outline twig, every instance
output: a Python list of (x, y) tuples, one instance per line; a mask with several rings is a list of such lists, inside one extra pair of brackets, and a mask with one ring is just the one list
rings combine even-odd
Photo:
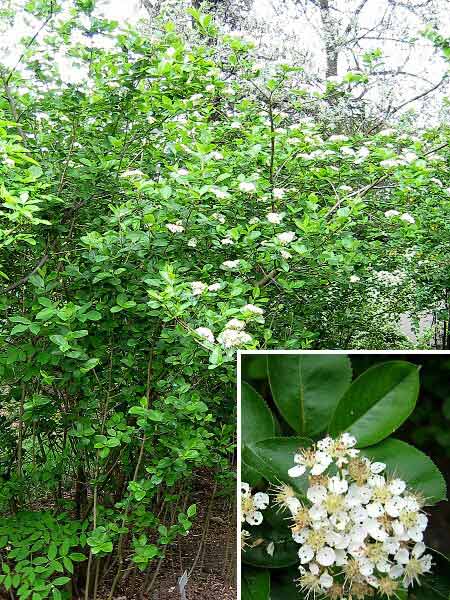
[(46, 263), (50, 256), (46, 253), (40, 259), (36, 265), (31, 272), (24, 276), (18, 281), (16, 283), (12, 284), (5, 289), (4, 293), (10, 292), (25, 284), (30, 278), (33, 275)]

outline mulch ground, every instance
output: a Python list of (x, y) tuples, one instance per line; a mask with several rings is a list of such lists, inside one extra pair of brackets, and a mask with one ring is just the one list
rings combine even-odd
[[(169, 550), (153, 589), (145, 600), (236, 600), (236, 550), (237, 546), (235, 504), (229, 497), (215, 495), (212, 501), (206, 531), (204, 528), (213, 491), (212, 477), (207, 471), (196, 476), (192, 500), (197, 506), (198, 513), (188, 536), (180, 538), (176, 544)], [(132, 589), (129, 584), (118, 590), (115, 600), (138, 600), (138, 593), (141, 583), (138, 577)], [(177, 582), (186, 570), (189, 574), (189, 579), (185, 588), (186, 598), (182, 595)]]

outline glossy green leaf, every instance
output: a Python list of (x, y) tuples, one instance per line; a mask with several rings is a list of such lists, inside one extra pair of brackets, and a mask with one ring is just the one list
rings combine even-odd
[(300, 494), (304, 494), (307, 486), (307, 477), (294, 478), (288, 477), (288, 470), (294, 466), (293, 457), (299, 448), (311, 445), (311, 440), (307, 438), (293, 437), (274, 437), (268, 439), (253, 443), (244, 448), (242, 452), (242, 458), (245, 463), (256, 471), (269, 482), (273, 484), (278, 484), (281, 482), (291, 485), (293, 489)]
[(270, 575), (269, 571), (260, 569), (251, 568), (243, 565), (241, 583), (241, 596), (242, 600), (270, 600)]
[(422, 493), (427, 500), (427, 504), (434, 504), (446, 498), (446, 486), (445, 481), (440, 471), (429, 457), (419, 450), (410, 445), (405, 442), (395, 439), (389, 439), (363, 450), (362, 454), (374, 461), (384, 462), (387, 466), (387, 472), (404, 480), (412, 488)]
[(288, 424), (299, 434), (314, 435), (325, 430), (333, 415), (339, 400), (349, 386), (351, 379), (351, 369), (350, 362), (347, 356), (342, 354), (320, 354), (288, 355), (270, 354), (268, 358), (268, 368), (269, 380), (274, 400), (280, 412)]
[(254, 527), (244, 523), (242, 527), (250, 533), (249, 544), (242, 553), (242, 559), (244, 563), (253, 566), (262, 568), (273, 569), (285, 568), (298, 563), (298, 544), (293, 541), (291, 532), (289, 525), (288, 513), (282, 511), (278, 512), (274, 508), (270, 507), (263, 511), (264, 520), (261, 525)]
[(296, 568), (291, 568), (281, 572), (272, 571), (271, 584), (271, 600), (304, 600), (305, 597), (296, 583), (300, 574)]
[(349, 432), (357, 438), (359, 448), (369, 446), (381, 441), (393, 433), (406, 419), (414, 409), (418, 397), (419, 387), (419, 371), (417, 366), (405, 361), (390, 361), (370, 368), (354, 381), (339, 403), (329, 428), (331, 435), (336, 436), (343, 432)]
[(263, 397), (248, 383), (243, 382), (241, 389), (241, 422), (242, 444), (246, 444), (274, 436), (275, 428), (273, 416)]

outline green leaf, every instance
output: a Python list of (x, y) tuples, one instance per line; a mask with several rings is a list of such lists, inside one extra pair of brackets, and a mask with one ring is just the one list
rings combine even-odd
[(14, 335), (19, 333), (23, 333), (23, 332), (28, 330), (28, 325), (21, 324), (17, 324), (11, 331), (11, 335)]
[(266, 570), (256, 569), (243, 566), (241, 582), (242, 583), (241, 594), (242, 600), (269, 600), (270, 594), (270, 572)]
[(339, 403), (330, 426), (330, 434), (335, 436), (343, 432), (348, 432), (356, 437), (359, 448), (375, 444), (392, 434), (406, 419), (414, 409), (419, 394), (419, 370), (417, 366), (404, 361), (390, 361), (370, 368), (354, 381)]
[(80, 372), (85, 373), (86, 373), (95, 367), (100, 361), (98, 358), (91, 358), (84, 363), (83, 367), (80, 368)]
[[(249, 544), (244, 550), (241, 558), (244, 563), (255, 567), (271, 569), (285, 568), (298, 563), (298, 545), (292, 538), (287, 512), (278, 512), (273, 508), (270, 507), (263, 511), (264, 519), (261, 525), (253, 527), (245, 523), (241, 526), (250, 533)], [(273, 553), (267, 551), (272, 546)]]
[(295, 582), (299, 578), (299, 573), (297, 569), (291, 569), (281, 572), (280, 576), (277, 572), (272, 572), (271, 583), (271, 600), (303, 600), (305, 597), (299, 589)]
[(149, 409), (146, 414), (147, 417), (151, 420), (157, 422), (162, 422), (164, 419), (164, 413), (161, 412), (153, 409)]
[(52, 583), (52, 584), (56, 586), (60, 586), (64, 585), (70, 581), (70, 577), (64, 576), (63, 577), (59, 577), (53, 580)]
[(63, 557), (63, 562), (65, 569), (71, 573), (75, 572), (74, 571), (73, 564), (71, 560), (67, 557), (65, 557), (67, 556)]
[(270, 354), (268, 358), (268, 374), (273, 397), (279, 411), (289, 425), (299, 434), (314, 435), (325, 430), (333, 415), (339, 400), (347, 389), (351, 380), (351, 368), (349, 358), (342, 354), (324, 354), (286, 355)]
[(50, 561), (52, 561), (56, 558), (57, 554), (57, 545), (53, 542), (52, 542), (49, 547), (48, 552), (48, 557)]
[(254, 388), (247, 383), (243, 382), (241, 390), (241, 408), (242, 422), (241, 426), (242, 436), (242, 444), (246, 444), (274, 436), (275, 432), (275, 428), (273, 416), (264, 399), (258, 394)]
[(71, 553), (69, 556), (70, 560), (74, 562), (81, 562), (85, 560), (86, 560), (87, 557), (81, 553)]
[(242, 459), (246, 464), (257, 472), (268, 481), (273, 484), (277, 484), (283, 482), (289, 485), (299, 494), (304, 495), (306, 491), (308, 483), (307, 477), (294, 478), (288, 477), (288, 470), (295, 465), (293, 458), (299, 448), (311, 445), (311, 440), (306, 438), (294, 437), (274, 437), (268, 439), (256, 442), (245, 447), (242, 452)]
[(387, 465), (387, 472), (402, 479), (412, 488), (422, 493), (427, 500), (427, 504), (434, 504), (446, 498), (446, 483), (441, 473), (431, 459), (419, 450), (402, 441), (392, 438), (369, 448), (362, 450), (362, 455), (366, 456), (372, 460), (382, 462)]

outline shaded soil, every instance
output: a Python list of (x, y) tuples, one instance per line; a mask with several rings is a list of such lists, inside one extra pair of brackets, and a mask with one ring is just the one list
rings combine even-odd
[[(152, 591), (146, 596), (145, 600), (236, 600), (236, 556), (237, 542), (235, 504), (232, 498), (216, 495), (213, 487), (211, 474), (206, 472), (197, 476), (195, 480), (195, 488), (190, 498), (191, 502), (196, 503), (198, 512), (189, 535), (180, 539), (168, 551)], [(143, 578), (138, 576), (134, 582), (127, 581), (117, 592), (114, 600), (138, 600)], [(185, 589), (186, 597), (182, 595), (177, 582), (185, 571), (190, 575)], [(105, 600), (100, 594), (97, 600)]]

